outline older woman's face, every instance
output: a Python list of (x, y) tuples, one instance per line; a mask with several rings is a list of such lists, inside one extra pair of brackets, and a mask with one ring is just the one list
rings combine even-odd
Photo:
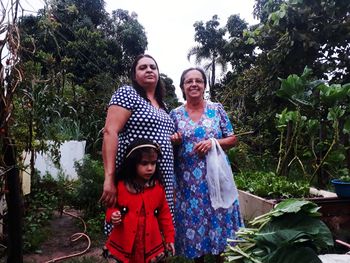
[(197, 97), (203, 98), (205, 87), (204, 80), (201, 73), (197, 70), (192, 70), (188, 72), (187, 72), (184, 78), (183, 91), (184, 92), (186, 96), (186, 100), (188, 100), (194, 98), (199, 98)]
[(139, 85), (143, 87), (150, 86), (156, 86), (158, 81), (159, 75), (158, 69), (156, 64), (154, 60), (150, 58), (146, 57), (142, 57), (138, 62), (136, 66), (136, 75), (135, 73), (136, 80)]

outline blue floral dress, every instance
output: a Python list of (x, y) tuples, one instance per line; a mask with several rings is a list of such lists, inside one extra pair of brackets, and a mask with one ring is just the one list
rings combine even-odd
[(226, 209), (221, 208), (214, 210), (211, 205), (206, 178), (206, 159), (193, 153), (193, 146), (200, 141), (213, 137), (218, 139), (229, 136), (233, 134), (233, 127), (228, 117), (221, 104), (207, 101), (204, 112), (198, 123), (191, 120), (184, 106), (181, 106), (171, 111), (170, 116), (174, 121), (176, 131), (182, 133), (182, 145), (175, 150), (175, 192), (176, 196), (175, 205), (175, 217), (176, 237), (175, 242), (177, 254), (182, 255), (191, 259), (207, 254), (217, 255), (225, 250), (227, 243), (227, 238), (235, 238), (235, 232), (243, 225), (239, 210), (238, 200), (236, 200), (232, 208)]

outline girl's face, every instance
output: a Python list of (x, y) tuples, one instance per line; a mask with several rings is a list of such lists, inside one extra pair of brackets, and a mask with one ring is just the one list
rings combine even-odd
[(157, 66), (154, 60), (150, 58), (146, 57), (142, 57), (138, 62), (136, 66), (136, 72), (135, 77), (137, 82), (141, 87), (156, 86), (158, 81), (159, 75)]
[(149, 153), (143, 153), (140, 162), (137, 164), (136, 169), (137, 174), (136, 179), (139, 183), (146, 183), (153, 175), (155, 173), (158, 155), (155, 151), (153, 151)]
[(186, 100), (193, 98), (203, 98), (205, 87), (204, 81), (201, 72), (197, 70), (192, 70), (188, 72), (187, 72), (184, 78), (183, 90), (186, 96)]

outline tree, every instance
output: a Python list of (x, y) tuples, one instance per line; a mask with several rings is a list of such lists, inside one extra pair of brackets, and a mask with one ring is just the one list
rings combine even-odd
[(203, 67), (206, 71), (210, 70), (209, 80), (210, 96), (214, 98), (215, 94), (214, 87), (216, 79), (216, 66), (218, 63), (222, 66), (225, 71), (226, 67), (226, 62), (222, 58), (223, 49), (226, 42), (224, 36), (226, 32), (226, 28), (218, 28), (219, 24), (220, 25), (218, 16), (214, 15), (211, 20), (207, 21), (205, 24), (201, 21), (196, 22), (194, 25), (196, 33), (195, 34), (195, 41), (199, 43), (199, 45), (192, 47), (188, 53), (188, 60), (191, 56), (195, 56), (195, 60), (197, 64), (200, 64), (202, 60), (209, 60), (208, 64)]
[(244, 33), (248, 28), (248, 23), (244, 20), (239, 17), (239, 15), (231, 15), (228, 19), (226, 26), (229, 34), (229, 39), (225, 47), (224, 57), (226, 61), (229, 61), (231, 65), (233, 74), (242, 74), (243, 70), (247, 69), (252, 65), (255, 60), (255, 56), (254, 52), (255, 46), (253, 43), (249, 44), (245, 42)]
[[(58, 0), (38, 13), (38, 17), (30, 16), (23, 17), (21, 21), (21, 30), (25, 45), (25, 49), (21, 52), (22, 62), (28, 73), (23, 84), (23, 92), (18, 94), (18, 100), (26, 100), (30, 106), (27, 110), (17, 111), (19, 120), (23, 115), (28, 128), (22, 127), (22, 132), (29, 129), (35, 136), (27, 141), (37, 140), (41, 141), (49, 139), (60, 142), (63, 134), (52, 132), (65, 127), (68, 133), (74, 125), (80, 133), (80, 139), (86, 139), (88, 151), (99, 147), (99, 138), (106, 114), (106, 106), (114, 90), (128, 78), (130, 65), (136, 56), (144, 52), (147, 46), (147, 38), (143, 27), (137, 20), (137, 14), (129, 15), (128, 11), (120, 10), (113, 11), (111, 17), (104, 11), (103, 1), (95, 3), (96, 12), (86, 7), (90, 1), (64, 1)], [(40, 144), (38, 149), (44, 150), (46, 145)]]
[(173, 80), (168, 77), (167, 75), (163, 74), (160, 75), (160, 76), (165, 85), (165, 95), (164, 100), (169, 112), (170, 112), (170, 110), (175, 108), (179, 106), (180, 104), (176, 95), (175, 91), (175, 87), (173, 84)]
[(253, 13), (254, 17), (259, 19), (262, 23), (265, 23), (271, 13), (277, 11), (282, 3), (286, 1), (284, 0), (276, 0), (272, 1), (268, 0), (256, 0), (254, 5), (254, 9)]
[[(350, 52), (349, 37), (350, 31), (348, 26), (350, 22), (349, 12), (350, 2), (337, 0), (326, 1), (322, 0), (280, 0), (276, 1), (256, 0), (254, 15), (260, 19), (260, 24), (244, 27), (238, 17), (231, 17), (227, 25), (230, 35), (226, 46), (225, 55), (227, 62), (232, 64), (232, 71), (228, 72), (221, 84), (225, 86), (220, 90), (218, 97), (235, 117), (235, 123), (245, 131), (255, 131), (254, 136), (242, 137), (242, 141), (250, 145), (255, 152), (278, 151), (275, 139), (278, 135), (275, 128), (274, 121), (275, 115), (283, 110), (285, 102), (275, 95), (280, 86), (280, 79), (285, 79), (292, 74), (301, 74), (306, 66), (312, 70), (315, 79), (325, 80), (330, 83), (344, 84), (349, 82), (349, 72)], [(328, 116), (321, 116), (323, 110), (318, 108), (319, 120), (324, 119)]]
[[(23, 262), (23, 241), (22, 237), (23, 221), (23, 208), (21, 194), (20, 182), (15, 143), (14, 137), (11, 128), (13, 124), (13, 97), (15, 92), (23, 78), (23, 72), (19, 62), (20, 61), (19, 52), (21, 45), (18, 26), (19, 1), (14, 1), (7, 11), (1, 1), (1, 11), (2, 15), (0, 21), (0, 32), (5, 33), (0, 36), (4, 38), (0, 40), (0, 53), (2, 58), (6, 58), (5, 65), (1, 60), (0, 67), (0, 146), (1, 150), (0, 161), (0, 184), (2, 191), (0, 192), (1, 196), (5, 195), (7, 207), (7, 215), (0, 215), (5, 221), (4, 222), (7, 226), (7, 262)], [(9, 14), (8, 23), (4, 22), (6, 18), (5, 13)]]

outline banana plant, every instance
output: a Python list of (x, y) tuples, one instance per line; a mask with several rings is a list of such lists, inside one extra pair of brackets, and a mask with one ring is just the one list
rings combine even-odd
[[(350, 164), (345, 164), (344, 160), (350, 159), (349, 152), (350, 116), (349, 97), (350, 99), (350, 83), (342, 85), (340, 84), (328, 84), (322, 80), (312, 80), (312, 71), (306, 67), (301, 76), (293, 74), (287, 77), (287, 79), (281, 79), (281, 86), (276, 95), (291, 102), (289, 107), (284, 109), (281, 114), (277, 114), (277, 122), (276, 127), (280, 132), (280, 136), (279, 159), (276, 170), (276, 174), (287, 176), (292, 164), (296, 162), (302, 170), (305, 176), (310, 175), (310, 184), (316, 176), (321, 177), (325, 175), (329, 176), (336, 177), (340, 174), (344, 174), (344, 169), (349, 170)], [(324, 183), (328, 181), (328, 178), (318, 178), (318, 182)]]

